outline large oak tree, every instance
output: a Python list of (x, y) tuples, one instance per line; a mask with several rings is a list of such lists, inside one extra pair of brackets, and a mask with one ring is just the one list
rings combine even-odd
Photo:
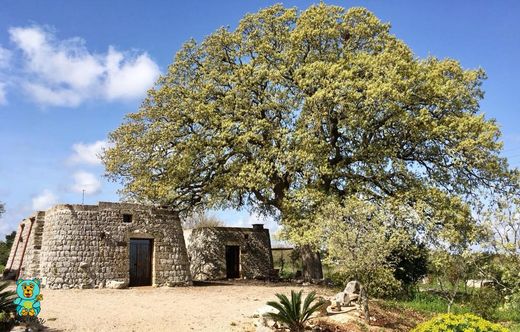
[[(452, 222), (453, 210), (466, 203), (462, 199), (481, 186), (492, 186), (507, 173), (507, 163), (498, 156), (501, 146), (497, 124), (480, 114), (479, 102), (483, 95), (481, 85), (485, 75), (481, 69), (465, 70), (455, 59), (417, 58), (405, 43), (390, 33), (390, 27), (364, 8), (346, 9), (321, 3), (303, 11), (276, 5), (245, 16), (235, 29), (220, 28), (200, 42), (192, 40), (185, 44), (136, 113), (129, 114), (125, 122), (109, 136), (113, 146), (107, 150), (103, 158), (109, 177), (122, 182), (124, 195), (138, 200), (168, 205), (180, 211), (190, 210), (197, 206), (216, 207), (249, 208), (278, 217), (287, 236), (297, 244), (311, 246), (317, 243), (311, 230), (315, 228), (314, 213), (330, 197), (341, 199), (354, 196), (375, 201), (389, 199), (410, 207), (418, 207), (436, 218), (430, 229), (440, 229)], [(309, 270), (307, 276), (316, 277), (320, 272)]]

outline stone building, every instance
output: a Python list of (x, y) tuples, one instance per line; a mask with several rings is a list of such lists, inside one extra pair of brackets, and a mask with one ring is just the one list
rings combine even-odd
[(190, 262), (190, 268), (193, 278), (197, 280), (232, 278), (268, 278), (273, 270), (273, 262), (269, 230), (263, 228), (263, 224), (256, 224), (251, 228), (225, 227), (202, 227), (184, 231)]
[(39, 212), (24, 220), (19, 226), (4, 273), (8, 277), (24, 277), (28, 278), (41, 277), (43, 285), (50, 288), (87, 288), (111, 286), (135, 286), (144, 285), (167, 286), (191, 284), (188, 258), (180, 221), (177, 214), (167, 209), (134, 204), (101, 202), (97, 205), (57, 205), (44, 212)]

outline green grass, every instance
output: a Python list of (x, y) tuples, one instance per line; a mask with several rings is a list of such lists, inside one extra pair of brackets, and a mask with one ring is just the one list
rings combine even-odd
[[(381, 304), (386, 307), (413, 310), (427, 316), (433, 316), (437, 314), (446, 313), (448, 301), (434, 291), (419, 291), (412, 299), (396, 300), (398, 299), (386, 300)], [(499, 323), (507, 327), (513, 332), (520, 332), (520, 312), (513, 309), (496, 309), (488, 319), (494, 322)], [(451, 312), (455, 314), (474, 313), (471, 306), (467, 294), (461, 294), (454, 303), (451, 308)]]
[[(444, 299), (438, 295), (425, 292), (418, 292), (413, 299), (405, 300), (386, 300), (385, 303), (390, 306), (407, 309), (412, 309), (424, 313), (446, 313), (448, 306), (448, 301)], [(468, 313), (471, 309), (463, 304), (458, 303), (454, 303), (451, 308), (451, 312), (457, 314)]]

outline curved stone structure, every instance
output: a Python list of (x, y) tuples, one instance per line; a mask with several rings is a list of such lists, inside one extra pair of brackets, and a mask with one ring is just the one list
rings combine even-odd
[(101, 202), (97, 205), (57, 205), (48, 210), (23, 221), (17, 233), (8, 263), (6, 274), (11, 276), (28, 278), (41, 277), (44, 285), (51, 288), (84, 288), (103, 287), (114, 284), (127, 285), (132, 282), (131, 263), (136, 265), (136, 249), (131, 258), (131, 244), (139, 240), (146, 245), (146, 257), (139, 264), (140, 269), (145, 265), (150, 274), (148, 279), (151, 285), (160, 286), (189, 285), (191, 281), (188, 258), (181, 225), (177, 214), (167, 209), (135, 204)]

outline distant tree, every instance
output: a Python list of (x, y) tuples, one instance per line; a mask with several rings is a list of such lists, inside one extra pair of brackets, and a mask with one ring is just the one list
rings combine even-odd
[(205, 212), (195, 212), (182, 219), (184, 220), (182, 222), (183, 229), (189, 229), (205, 227), (218, 227), (225, 226), (225, 223), (216, 217), (211, 215), (209, 215)]
[(123, 184), (122, 194), (144, 201), (168, 205), (180, 211), (188, 211), (198, 206), (239, 208), (246, 207), (278, 218), (283, 227), (284, 236), (302, 248), (305, 278), (320, 278), (322, 273), (316, 250), (319, 242), (313, 232), (317, 212), (331, 197), (342, 203), (352, 195), (369, 200), (388, 201), (417, 210), (421, 217), (416, 228), (434, 239), (455, 236), (445, 229), (451, 230), (471, 220), (461, 215), (479, 187), (495, 188), (510, 176), (506, 160), (499, 156), (501, 145), (499, 125), (479, 114), (479, 103), (484, 94), (481, 87), (485, 75), (482, 69), (466, 70), (455, 59), (418, 58), (405, 43), (390, 33), (390, 27), (364, 8), (346, 9), (321, 3), (303, 11), (276, 5), (245, 16), (234, 29), (220, 28), (200, 42), (188, 41), (177, 54), (173, 62), (148, 95), (138, 112), (128, 115), (125, 122), (109, 136), (113, 146), (106, 150), (103, 159), (109, 177)]
[[(11, 234), (7, 235), (5, 241), (0, 241), (0, 268), (2, 271), (6, 264), (8, 259), (11, 247), (15, 237), (16, 233), (14, 230)], [(2, 215), (4, 212), (5, 214), (5, 204), (1, 202), (0, 203), (0, 219)]]
[(488, 278), (493, 275), (495, 281), (498, 285), (508, 296), (510, 303), (520, 310), (520, 205), (520, 191), (513, 192), (497, 197), (481, 210), (480, 215), (481, 221), (487, 230), (487, 248), (494, 258), (489, 264), (482, 264), (477, 267), (483, 275)]
[(16, 235), (16, 234), (15, 230), (10, 234), (6, 235), (5, 240), (6, 241), (0, 241), (0, 265), (5, 267), (5, 266), (7, 262), (14, 239)]
[(369, 311), (368, 300), (377, 288), (382, 289), (396, 289), (401, 285), (395, 277), (395, 262), (390, 259), (391, 254), (400, 247), (407, 235), (392, 228), (388, 221), (389, 211), (378, 205), (358, 199), (351, 198), (342, 204), (331, 203), (324, 207), (319, 215), (319, 224), (323, 226), (321, 235), (324, 244), (328, 250), (328, 255), (325, 261), (332, 268), (343, 277), (346, 283), (351, 280), (358, 280), (361, 284), (361, 301), (366, 321), (369, 321)]

